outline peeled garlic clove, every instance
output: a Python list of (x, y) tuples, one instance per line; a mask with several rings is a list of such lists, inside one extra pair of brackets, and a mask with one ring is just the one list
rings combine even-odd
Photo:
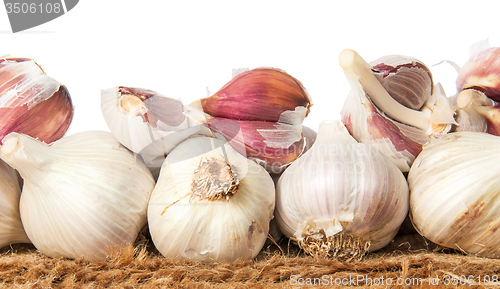
[(254, 160), (272, 173), (278, 173), (282, 171), (302, 153), (304, 146), (304, 139), (302, 135), (302, 125), (291, 125), (274, 122), (252, 121), (242, 121), (220, 118), (214, 118), (208, 121), (208, 125), (211, 130), (222, 135), (226, 140), (236, 151), (250, 159)]
[(101, 109), (105, 120), (114, 137), (127, 148), (134, 152), (142, 155), (155, 156), (164, 156), (178, 144), (197, 131), (196, 129), (192, 130), (187, 130), (189, 126), (188, 121), (184, 114), (184, 106), (181, 101), (167, 97), (156, 92), (146, 89), (121, 86), (101, 91)]
[(500, 208), (500, 179), (498, 175), (500, 168), (500, 152), (498, 148), (500, 144), (500, 137), (478, 132), (456, 132), (434, 139), (425, 147), (414, 163), (410, 171), (408, 179), (410, 190), (410, 212), (413, 224), (420, 234), (431, 241), (442, 246), (452, 248), (483, 257), (500, 258), (500, 220), (497, 215)]
[(472, 56), (462, 67), (459, 72), (456, 83), (458, 91), (461, 91), (467, 89), (475, 89), (483, 92), (490, 98), (495, 101), (500, 102), (500, 47), (491, 47), (480, 51)]
[(222, 140), (206, 137), (185, 140), (169, 154), (162, 166), (157, 184), (151, 196), (148, 209), (148, 221), (150, 233), (154, 244), (161, 254), (169, 258), (202, 261), (233, 261), (239, 258), (244, 259), (254, 258), (262, 248), (266, 240), (275, 205), (275, 193), (273, 181), (267, 172), (260, 166), (240, 154)]
[(296, 79), (285, 72), (281, 70), (272, 68), (259, 68), (243, 72), (237, 75), (216, 93), (210, 97), (202, 99), (192, 104), (212, 116), (240, 120), (269, 121), (274, 122), (278, 121), (289, 124), (300, 124), (308, 114), (312, 104), (309, 96), (302, 84)]
[(409, 198), (407, 182), (401, 171), (385, 156), (368, 145), (356, 142), (349, 134), (340, 121), (325, 121), (320, 124), (317, 138), (312, 148), (290, 165), (278, 180), (276, 204), (276, 219), (281, 230), (286, 236), (298, 242), (302, 249), (310, 254), (351, 259), (359, 259), (368, 251), (375, 251), (387, 245), (396, 234), (407, 214)]
[(30, 241), (26, 235), (21, 222), (19, 210), (19, 201), (21, 194), (21, 189), (18, 180), (17, 172), (0, 159), (0, 248), (1, 248), (10, 244), (19, 243), (30, 243)]
[(416, 58), (399, 55), (388, 55), (371, 62), (372, 70), (379, 81), (385, 89), (396, 101), (409, 108), (416, 110), (420, 110), (425, 103), (430, 97), (432, 93), (433, 87), (432, 75), (429, 68), (423, 63)]
[(59, 139), (65, 134), (71, 122), (73, 115), (73, 108), (70, 96), (68, 90), (56, 80), (47, 76), (40, 66), (31, 59), (23, 58), (0, 58), (0, 145), (3, 138), (11, 132), (17, 132), (26, 134), (36, 138), (46, 143), (50, 143)]
[(146, 211), (150, 194), (155, 184), (150, 172), (144, 165), (137, 163), (134, 154), (124, 147), (108, 132), (91, 131), (79, 133), (65, 137), (49, 145), (22, 134), (12, 133), (6, 136), (0, 150), (0, 157), (19, 172), (24, 181), (20, 202), (20, 213), (22, 222), (27, 235), (37, 249), (50, 257), (83, 258), (87, 260), (103, 260), (114, 247), (134, 242), (139, 232), (146, 223)]

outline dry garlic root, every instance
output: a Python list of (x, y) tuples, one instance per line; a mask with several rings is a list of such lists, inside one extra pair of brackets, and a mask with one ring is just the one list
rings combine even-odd
[(307, 252), (314, 255), (347, 259), (360, 259), (368, 252), (377, 250), (387, 245), (393, 238), (407, 215), (409, 203), (408, 185), (402, 173), (388, 158), (366, 144), (359, 143), (351, 137), (340, 121), (324, 121), (320, 126), (316, 140), (311, 148), (292, 164), (280, 177), (277, 188), (276, 219), (281, 231), (288, 237), (296, 241)]

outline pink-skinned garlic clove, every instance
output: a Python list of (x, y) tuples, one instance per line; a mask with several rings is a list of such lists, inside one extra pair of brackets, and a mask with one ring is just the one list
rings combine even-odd
[(433, 91), (433, 83), (431, 71), (424, 63), (415, 58), (399, 55), (388, 55), (371, 62), (373, 72), (379, 81), (386, 90), (396, 101), (409, 108), (416, 110), (420, 110), (425, 103), (430, 97)]
[(212, 117), (219, 117), (240, 120), (265, 121), (276, 122), (278, 121), (290, 124), (302, 123), (303, 119), (308, 115), (312, 103), (308, 94), (304, 87), (298, 80), (281, 70), (273, 68), (258, 68), (252, 70), (246, 71), (239, 74), (234, 77), (217, 92), (213, 95), (195, 102), (191, 105), (197, 107)]
[(8, 134), (12, 132), (22, 133), (28, 135), (46, 143), (51, 143), (63, 137), (70, 125), (73, 117), (73, 107), (70, 95), (67, 88), (54, 79), (46, 75), (42, 68), (33, 59), (23, 58), (0, 58), (0, 145), (3, 138)]
[(281, 172), (303, 152), (304, 148), (304, 139), (302, 133), (302, 126), (284, 124), (275, 122), (253, 121), (245, 121), (220, 118), (208, 119), (208, 127), (215, 133), (222, 135), (226, 140), (236, 151), (250, 159), (254, 160), (265, 168), (268, 172), (277, 173)]
[(484, 49), (473, 55), (462, 67), (459, 72), (456, 82), (457, 90), (460, 91), (467, 89), (475, 89), (484, 92), (488, 97), (497, 102), (500, 102), (500, 47), (489, 47), (491, 48)]

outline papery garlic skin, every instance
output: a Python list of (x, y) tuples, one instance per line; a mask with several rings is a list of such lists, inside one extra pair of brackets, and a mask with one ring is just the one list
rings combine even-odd
[(67, 136), (49, 146), (30, 137), (20, 134), (12, 133), (5, 137), (4, 142), (0, 150), (0, 157), (19, 172), (24, 181), (20, 202), (20, 213), (24, 228), (29, 238), (37, 249), (49, 257), (83, 258), (87, 260), (104, 260), (111, 250), (123, 245), (134, 242), (139, 232), (146, 223), (146, 213), (148, 201), (155, 184), (152, 175), (144, 165), (138, 163), (134, 155), (124, 147), (108, 132), (90, 131)]
[(246, 157), (255, 161), (264, 167), (269, 173), (280, 173), (304, 151), (304, 138), (302, 132), (302, 124), (292, 125), (276, 122), (254, 121), (241, 121), (222, 118), (212, 118), (207, 122), (208, 126), (213, 132), (221, 134), (232, 147)]
[(59, 139), (66, 133), (72, 120), (73, 114), (73, 108), (71, 99), (67, 88), (54, 79), (46, 75), (40, 66), (31, 59), (23, 58), (0, 58), (0, 145), (3, 137), (12, 132), (17, 132), (26, 134), (45, 142), (50, 143)]
[(1, 248), (10, 244), (19, 243), (30, 243), (30, 242), (23, 228), (20, 217), (19, 208), (19, 201), (21, 194), (21, 188), (18, 179), (17, 172), (3, 161), (0, 159), (0, 248)]
[[(153, 242), (162, 255), (169, 258), (202, 261), (233, 261), (237, 259), (250, 259), (256, 257), (266, 240), (275, 204), (274, 184), (268, 173), (260, 166), (238, 153), (225, 142), (215, 138), (199, 137), (184, 141), (169, 154), (163, 164), (157, 184), (151, 196), (148, 209), (148, 223)], [(204, 180), (197, 177), (197, 173), (203, 165), (221, 165), (226, 168), (212, 172), (216, 179), (221, 179), (216, 176), (229, 173), (237, 180), (237, 186), (231, 186), (233, 192), (219, 197), (221, 199), (210, 197), (204, 198), (199, 195), (204, 193), (198, 188), (206, 183), (196, 183)], [(215, 188), (211, 182), (208, 188)]]
[(305, 144), (303, 153), (304, 153), (311, 148), (315, 141), (317, 136), (317, 132), (311, 128), (303, 125), (302, 127), (302, 131), (304, 138), (304, 140)]
[(317, 138), (313, 146), (290, 166), (281, 176), (277, 184), (276, 219), (281, 230), (287, 237), (300, 241), (310, 238), (322, 239), (338, 235), (357, 237), (369, 246), (368, 251), (375, 251), (387, 245), (393, 238), (407, 215), (409, 197), (407, 183), (402, 173), (388, 158), (366, 144), (359, 143), (351, 137), (340, 121), (325, 121), (320, 124)]
[(456, 132), (435, 139), (426, 145), (415, 161), (409, 173), (408, 180), (411, 194), (410, 201), (410, 216), (417, 231), (423, 236), (433, 242), (440, 245), (483, 257), (500, 258), (500, 220), (497, 215), (500, 208), (500, 180), (499, 176), (500, 166), (500, 152), (498, 148), (500, 144), (500, 137), (478, 132)]
[(369, 145), (377, 149), (391, 159), (401, 171), (408, 172), (415, 158), (420, 152), (423, 144), (427, 143), (431, 139), (419, 129), (389, 119), (384, 113), (377, 109), (364, 92), (359, 84), (353, 83), (351, 91), (345, 100), (344, 105), (341, 111), (341, 119), (351, 135), (358, 141)]
[(184, 114), (184, 104), (179, 100), (170, 98), (156, 92), (146, 89), (120, 86), (101, 91), (101, 107), (102, 113), (107, 124), (114, 137), (126, 147), (135, 153), (154, 157), (161, 156), (165, 156), (178, 144), (192, 135), (199, 131), (199, 128), (189, 128), (188, 120)]

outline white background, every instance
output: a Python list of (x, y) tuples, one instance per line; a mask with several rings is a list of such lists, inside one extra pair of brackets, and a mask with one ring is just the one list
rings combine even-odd
[(302, 82), (311, 96), (314, 105), (304, 124), (316, 130), (322, 120), (340, 118), (339, 112), (350, 89), (338, 64), (338, 55), (345, 48), (355, 49), (368, 62), (389, 54), (400, 54), (415, 57), (431, 67), (436, 82), (442, 82), (448, 95), (455, 94), (454, 81), (457, 73), (448, 65), (432, 66), (444, 60), (451, 60), (462, 66), (469, 57), (469, 50), (472, 44), (487, 39), (492, 46), (500, 46), (500, 25), (498, 21), (500, 2), (496, 1), (229, 1), (154, 1), (82, 0), (72, 11), (50, 22), (23, 32), (12, 34), (4, 6), (0, 6), (0, 56), (7, 54), (16, 57), (27, 57), (35, 59), (49, 75), (67, 86), (72, 96), (76, 113), (68, 134), (86, 130), (108, 130), (100, 111), (100, 90), (121, 85), (146, 88), (183, 100), (184, 104), (206, 96), (208, 92), (214, 93), (232, 77), (232, 68), (253, 68), (261, 66), (281, 68)]

